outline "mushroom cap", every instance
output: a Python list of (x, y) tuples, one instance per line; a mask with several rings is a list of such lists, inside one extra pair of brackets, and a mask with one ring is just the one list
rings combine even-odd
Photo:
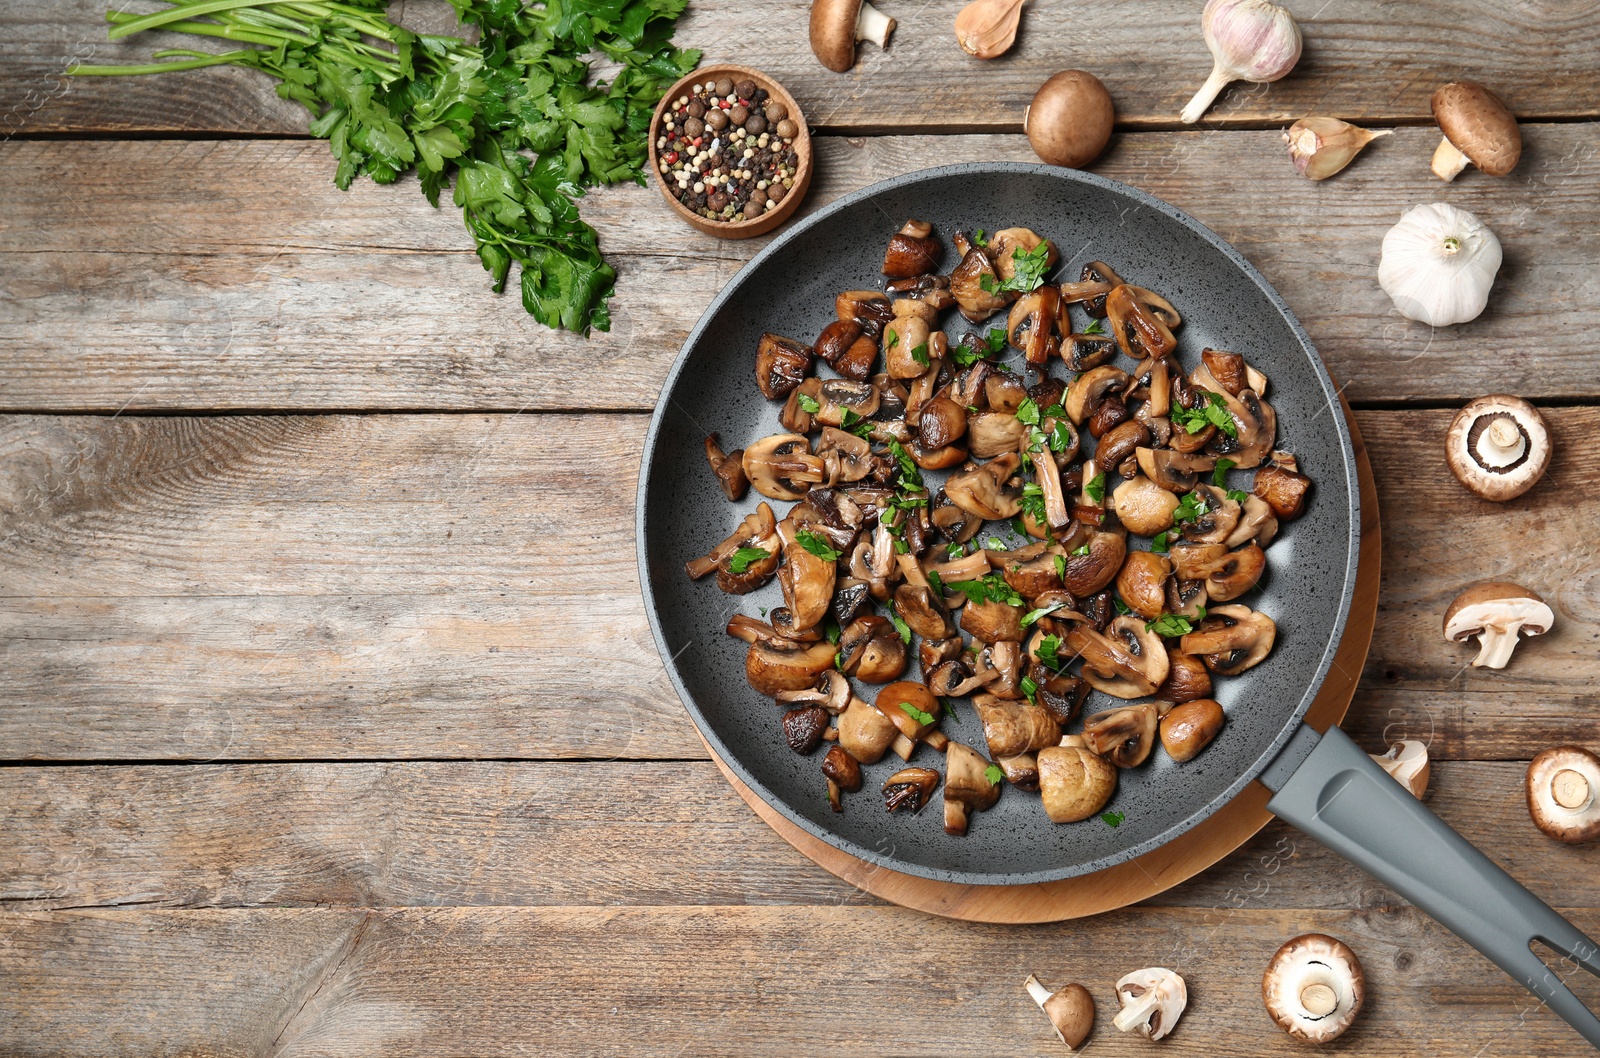
[(1508, 582), (1487, 581), (1470, 585), (1459, 594), (1447, 610), (1443, 622), (1443, 634), (1448, 641), (1458, 642), (1475, 635), (1480, 637), (1480, 654), (1472, 661), (1475, 667), (1503, 668), (1509, 659), (1519, 634), (1541, 635), (1553, 626), (1554, 612), (1538, 594), (1520, 585)]
[(871, 39), (881, 47), (886, 47), (888, 37), (896, 26), (895, 20), (882, 15), (862, 0), (813, 0), (810, 13), (809, 33), (812, 50), (821, 63), (833, 72), (843, 73), (852, 69), (856, 59), (856, 43), (858, 39)]
[(1300, 1041), (1319, 1044), (1334, 1040), (1350, 1027), (1361, 1007), (1365, 990), (1364, 972), (1355, 953), (1341, 941), (1328, 935), (1313, 933), (1294, 938), (1280, 948), (1267, 967), (1262, 982), (1263, 998), (1269, 1014), (1286, 1033)]
[(1115, 113), (1112, 98), (1103, 83), (1093, 74), (1079, 70), (1065, 70), (1052, 75), (1038, 90), (1024, 115), (1024, 129), (1037, 155), (1048, 164), (1072, 168), (1081, 168), (1093, 162), (1105, 148), (1113, 128)]
[(1030, 974), (1025, 983), (1028, 992), (1049, 1019), (1058, 1036), (1071, 1052), (1081, 1048), (1093, 1029), (1095, 1018), (1095, 1004), (1091, 993), (1081, 984), (1069, 984), (1052, 993), (1038, 979), (1036, 975)]
[(1474, 82), (1462, 81), (1443, 85), (1432, 95), (1431, 106), (1433, 116), (1445, 138), (1483, 172), (1496, 176), (1507, 175), (1520, 161), (1522, 142), (1516, 119), (1497, 96), (1482, 85)]
[[(1526, 401), (1511, 395), (1498, 394), (1478, 398), (1461, 409), (1452, 421), (1446, 438), (1446, 458), (1451, 470), (1464, 486), (1481, 497), (1499, 503), (1522, 495), (1541, 479), (1549, 465), (1552, 447), (1547, 427), (1540, 413)], [(1516, 429), (1512, 438), (1508, 428)]]
[(1567, 745), (1543, 750), (1530, 762), (1527, 774), (1526, 791), (1530, 814), (1541, 831), (1560, 841), (1576, 844), (1600, 837), (1600, 758), (1585, 748)]

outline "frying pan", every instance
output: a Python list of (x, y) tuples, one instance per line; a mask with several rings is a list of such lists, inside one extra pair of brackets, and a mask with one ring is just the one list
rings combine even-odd
[[(1427, 810), (1335, 727), (1322, 736), (1301, 722), (1334, 659), (1356, 583), (1360, 514), (1354, 454), (1335, 388), (1305, 332), (1281, 298), (1239, 253), (1197, 221), (1142, 191), (1090, 174), (1040, 165), (983, 162), (930, 169), (887, 180), (841, 199), (789, 229), (742, 269), (705, 311), (668, 374), (645, 444), (638, 496), (637, 546), (647, 613), (670, 678), (702, 734), (737, 776), (797, 826), (861, 859), (909, 874), (960, 884), (1019, 885), (1088, 874), (1143, 854), (1200, 823), (1257, 778), (1274, 792), (1270, 810), (1368, 871), (1477, 947), (1600, 1048), (1600, 1023), (1528, 947), (1536, 938), (1600, 975), (1600, 948)], [(1229, 717), (1221, 734), (1196, 760), (1180, 765), (1160, 753), (1147, 766), (1123, 772), (1111, 809), (1122, 821), (1052, 825), (1035, 798), (1010, 790), (990, 811), (974, 814), (966, 838), (945, 835), (939, 812), (888, 815), (873, 792), (900, 762), (896, 756), (864, 769), (865, 786), (837, 815), (828, 808), (818, 758), (793, 754), (780, 735), (777, 707), (748, 686), (742, 670), (746, 644), (722, 632), (733, 612), (759, 616), (782, 602), (776, 584), (739, 598), (687, 578), (683, 565), (721, 541), (762, 497), (729, 505), (704, 463), (703, 438), (716, 430), (728, 451), (780, 430), (777, 405), (764, 400), (753, 382), (753, 353), (764, 331), (809, 342), (831, 318), (837, 292), (882, 286), (878, 268), (889, 236), (911, 217), (932, 223), (945, 242), (957, 228), (1027, 226), (1054, 240), (1064, 258), (1056, 274), (1074, 277), (1084, 262), (1104, 259), (1123, 277), (1164, 294), (1184, 316), (1177, 353), (1189, 365), (1206, 346), (1237, 351), (1267, 375), (1279, 425), (1278, 447), (1294, 452), (1316, 485), (1305, 516), (1286, 525), (1269, 550), (1269, 574), (1245, 601), (1277, 621), (1278, 641), (1268, 660), (1239, 677), (1219, 680), (1215, 694)], [(950, 738), (984, 750), (982, 727), (969, 704), (941, 725)], [(1084, 713), (1118, 704), (1096, 693)], [(954, 343), (965, 325), (956, 317), (946, 325)]]

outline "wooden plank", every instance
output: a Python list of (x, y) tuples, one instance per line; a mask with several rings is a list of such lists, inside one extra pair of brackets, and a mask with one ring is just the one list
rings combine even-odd
[[(13, 768), (0, 771), (0, 828), (8, 837), (8, 856), (0, 868), (0, 910), (35, 911), (95, 907), (225, 908), (303, 906), (499, 906), (828, 905), (880, 903), (804, 859), (757, 819), (707, 762), (449, 763)], [(1600, 846), (1569, 847), (1542, 837), (1528, 818), (1522, 791), (1525, 764), (1439, 761), (1428, 802), (1444, 819), (1546, 899), (1567, 906), (1600, 906)], [(1146, 904), (1223, 911), (1240, 908), (1386, 909), (1405, 902), (1359, 870), (1284, 824), (1275, 823), (1217, 866)], [(868, 794), (850, 801), (847, 811), (882, 811)]]
[[(77, 418), (15, 416), (0, 421), (0, 651), (8, 688), (0, 703), (7, 757), (53, 759), (244, 759), (397, 757), (703, 757), (703, 752), (658, 662), (639, 601), (632, 540), (634, 479), (645, 423), (642, 416), (414, 416), (359, 417)], [(1600, 742), (1597, 546), (1592, 535), (1600, 462), (1588, 440), (1600, 430), (1600, 408), (1549, 408), (1556, 454), (1546, 483), (1503, 507), (1475, 500), (1449, 476), (1440, 454), (1449, 411), (1360, 412), (1386, 525), (1383, 595), (1372, 655), (1347, 726), (1375, 747), (1400, 736), (1428, 739), (1444, 758), (1525, 759), (1554, 741)], [(1468, 669), (1472, 648), (1443, 641), (1440, 617), (1461, 585), (1489, 577), (1521, 578), (1551, 601), (1559, 617), (1552, 633), (1524, 644), (1506, 671)]]
[[(615, 1055), (732, 1054), (754, 1056), (835, 1053), (966, 1056), (1059, 1055), (1062, 1046), (1020, 985), (1028, 972), (1085, 983), (1099, 1002), (1094, 1054), (1147, 1055), (1149, 1043), (1114, 1031), (1112, 982), (1133, 968), (1167, 964), (1186, 976), (1190, 1005), (1162, 1053), (1246, 1058), (1304, 1055), (1305, 1049), (1275, 1028), (1261, 1006), (1259, 975), (1278, 944), (1304, 930), (1324, 930), (1349, 942), (1362, 958), (1368, 985), (1367, 1007), (1338, 1047), (1370, 1056), (1571, 1055), (1582, 1045), (1578, 1037), (1510, 980), (1414, 909), (1330, 911), (1244, 909), (1229, 915), (1138, 908), (1082, 923), (1022, 928), (950, 923), (892, 907), (801, 908), (303, 909), (231, 911), (108, 911), (17, 914), (0, 953), (0, 1014), (9, 1045), (23, 1053), (112, 1056), (156, 1053), (340, 1055), (514, 1054)], [(1586, 910), (1574, 918), (1592, 934), (1600, 915)], [(1579, 973), (1570, 983), (1593, 996), (1595, 980)]]
[[(587, 340), (540, 329), (513, 298), (493, 296), (453, 209), (432, 210), (410, 185), (335, 190), (325, 145), (298, 141), (150, 142), (16, 142), (0, 145), (0, 277), (0, 408), (49, 411), (651, 408), (669, 364), (702, 309), (766, 240), (729, 243), (695, 233), (669, 216), (652, 187), (597, 191), (583, 205), (620, 271), (614, 331)], [(1590, 126), (1529, 126), (1524, 164), (1504, 181), (1469, 173), (1448, 189), (1427, 172), (1432, 133), (1410, 128), (1377, 144), (1348, 172), (1319, 185), (1296, 176), (1274, 131), (1155, 133), (1121, 136), (1095, 171), (1149, 190), (1211, 226), (1257, 264), (1298, 312), (1351, 401), (1464, 400), (1505, 387), (1531, 397), (1579, 398), (1599, 394), (1600, 355), (1588, 339), (1600, 323), (1600, 201), (1594, 193), (1597, 147)], [(1401, 319), (1374, 280), (1382, 235), (1408, 205), (1442, 198), (1474, 211), (1498, 230), (1507, 258), (1489, 313), (1471, 325), (1437, 331)], [(1033, 158), (1019, 136), (819, 138), (819, 170), (808, 211), (878, 179), (945, 162)]]
[[(882, 8), (901, 22), (887, 53), (863, 47), (855, 69), (843, 77), (823, 69), (808, 50), (808, 0), (765, 0), (757, 6), (728, 0), (695, 0), (676, 35), (682, 45), (703, 48), (708, 62), (735, 60), (763, 69), (793, 91), (816, 124), (833, 129), (1016, 130), (1037, 87), (1053, 72), (1077, 62), (1105, 79), (1126, 127), (1171, 126), (1213, 65), (1200, 32), (1198, 0), (1125, 0), (1071, 9), (1070, 17), (1043, 7), (1028, 11), (1015, 49), (1002, 59), (980, 65), (957, 49), (951, 23), (966, 0), (888, 1)], [(1592, 3), (1451, 3), (1447, 0), (1344, 0), (1290, 4), (1307, 38), (1304, 57), (1292, 76), (1270, 86), (1237, 85), (1220, 99), (1212, 120), (1228, 123), (1287, 122), (1312, 111), (1371, 121), (1429, 122), (1428, 98), (1439, 84), (1469, 75), (1490, 85), (1524, 118), (1597, 115), (1600, 106), (1590, 88), (1600, 73), (1600, 36)], [(150, 34), (114, 42), (105, 40), (103, 14), (108, 0), (23, 0), (6, 5), (0, 25), (11, 45), (0, 59), (0, 112), (9, 113), (11, 128), (32, 132), (297, 133), (306, 128), (302, 111), (277, 99), (267, 78), (249, 71), (212, 70), (144, 79), (71, 79), (60, 76), (68, 62), (140, 63), (161, 46), (196, 46), (193, 38)], [(446, 32), (453, 23), (442, 3), (404, 5), (403, 21)]]

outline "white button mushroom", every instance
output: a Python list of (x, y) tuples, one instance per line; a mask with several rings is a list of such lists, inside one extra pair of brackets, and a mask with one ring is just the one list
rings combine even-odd
[(1513, 654), (1520, 634), (1534, 636), (1547, 632), (1553, 626), (1554, 612), (1536, 593), (1519, 585), (1506, 582), (1481, 582), (1464, 589), (1447, 610), (1444, 620), (1444, 634), (1447, 641), (1458, 642), (1474, 636), (1479, 638), (1480, 651), (1471, 663), (1473, 667), (1504, 668)]
[(1117, 982), (1116, 989), (1122, 1008), (1112, 1021), (1117, 1029), (1154, 1041), (1162, 1039), (1172, 1031), (1187, 1004), (1187, 989), (1182, 977), (1169, 969), (1155, 967), (1138, 970), (1126, 975)]
[(1412, 207), (1384, 237), (1378, 277), (1381, 288), (1389, 295), (1402, 316), (1434, 326), (1447, 326), (1471, 321), (1482, 313), (1502, 259), (1501, 245), (1495, 234), (1472, 214), (1442, 202)]
[(1600, 836), (1600, 757), (1585, 749), (1574, 746), (1561, 746), (1542, 751), (1530, 763), (1527, 774), (1526, 789), (1529, 810), (1535, 824), (1546, 834), (1561, 841), (1574, 844), (1590, 841)]
[(1263, 999), (1270, 1015), (1284, 1031), (1297, 1040), (1317, 1044), (1329, 1042), (1345, 1032), (1353, 1022), (1363, 1003), (1365, 985), (1363, 969), (1354, 952), (1344, 943), (1327, 935), (1313, 933), (1300, 936), (1282, 945), (1269, 964), (1262, 980)]
[(1058, 1036), (1071, 1053), (1083, 1046), (1092, 1031), (1095, 1018), (1095, 1006), (1092, 996), (1084, 986), (1074, 983), (1053, 992), (1041, 983), (1036, 975), (1030, 974), (1024, 983), (1028, 993), (1049, 1019)]
[(1461, 409), (1453, 419), (1446, 438), (1446, 458), (1451, 471), (1463, 485), (1478, 496), (1498, 503), (1524, 494), (1544, 476), (1551, 458), (1552, 446), (1547, 426), (1536, 408), (1517, 397), (1499, 394), (1478, 398)]
[(1431, 763), (1426, 745), (1416, 740), (1403, 740), (1393, 744), (1386, 754), (1371, 754), (1373, 760), (1387, 773), (1407, 789), (1419, 800), (1423, 798), (1427, 790), (1431, 773)]

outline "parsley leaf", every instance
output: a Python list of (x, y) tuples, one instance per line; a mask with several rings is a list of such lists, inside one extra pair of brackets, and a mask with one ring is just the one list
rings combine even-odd
[(1118, 597), (1113, 596), (1112, 600), (1114, 607), (1119, 615), (1127, 615), (1132, 612), (1130, 607)]
[(1221, 394), (1207, 390), (1200, 390), (1206, 402), (1200, 409), (1185, 408), (1173, 396), (1170, 409), (1172, 421), (1180, 425), (1191, 435), (1201, 433), (1209, 424), (1230, 437), (1237, 438), (1237, 426)]
[(898, 613), (891, 601), (888, 605), (889, 617), (897, 632), (905, 643), (909, 644), (911, 640), (911, 631), (908, 625)]
[(994, 327), (988, 330), (986, 339), (991, 355), (1001, 352), (1007, 346), (1008, 336), (1005, 328)]
[[(805, 413), (815, 415), (820, 411), (820, 403), (816, 400), (808, 395), (800, 392), (797, 396), (797, 404)], [(855, 414), (849, 409), (844, 409), (847, 414)]]
[(1243, 490), (1231, 489), (1226, 492), (1227, 497), (1234, 502), (1239, 504), (1243, 504), (1247, 498), (1247, 494)]
[(991, 764), (985, 769), (984, 776), (991, 785), (998, 785), (1004, 778), (1004, 771), (997, 765)]
[(930, 360), (928, 354), (928, 347), (927, 343), (922, 343), (910, 350), (910, 354), (915, 361), (924, 367), (930, 366)]
[(885, 347), (886, 352), (893, 349), (898, 343), (900, 337), (897, 330), (890, 330), (888, 340)]
[(1017, 419), (1027, 425), (1036, 427), (1040, 425), (1040, 411), (1035, 401), (1030, 398), (1025, 398), (1019, 405), (1015, 415)]
[(901, 702), (898, 707), (920, 725), (931, 725), (935, 722), (936, 717), (920, 710), (908, 702)]
[(1086, 556), (1090, 554), (1090, 548), (1088, 544), (1084, 544), (1071, 552), (1074, 557)]
[[(1014, 268), (1012, 277), (1000, 283), (994, 291), (980, 280), (980, 285), (992, 293), (1007, 291), (1030, 292), (1043, 285), (1043, 278), (1050, 266), (1049, 257), (1053, 246), (1047, 241), (1042, 241), (1033, 250), (1025, 251), (1019, 246), (1013, 250), (1012, 257)], [(985, 275), (983, 279), (988, 280), (989, 276)]]
[(942, 596), (946, 593), (941, 575), (937, 571), (929, 570), (926, 575), (930, 588), (938, 595)]
[(891, 438), (888, 442), (888, 449), (898, 462), (901, 471), (895, 485), (903, 491), (920, 491), (924, 487), (919, 468), (902, 444)]
[(1225, 458), (1218, 458), (1212, 473), (1211, 484), (1215, 487), (1221, 488), (1225, 485), (1226, 479), (1225, 475), (1227, 470), (1232, 469), (1236, 464), (1233, 460)]
[(830, 613), (825, 620), (824, 627), (824, 633), (825, 637), (830, 644), (838, 644), (842, 633), (838, 620)]
[(1171, 614), (1164, 614), (1145, 625), (1146, 630), (1166, 638), (1173, 638), (1188, 634), (1194, 630), (1190, 622), (1185, 616)]
[(1113, 828), (1118, 827), (1126, 818), (1124, 813), (1120, 811), (1106, 811), (1100, 815), (1100, 819), (1105, 823)]
[(1169, 540), (1170, 532), (1164, 531), (1154, 537), (1152, 540), (1151, 550), (1155, 552), (1166, 553), (1169, 551)]
[(1073, 439), (1072, 431), (1063, 418), (1058, 418), (1053, 426), (1049, 436), (1049, 445), (1053, 452), (1060, 453), (1066, 451), (1072, 443)]
[(1175, 524), (1183, 524), (1194, 521), (1211, 510), (1208, 497), (1203, 493), (1197, 490), (1186, 494), (1180, 499), (1179, 506), (1175, 509), (1173, 517)]
[(736, 575), (745, 573), (751, 564), (758, 563), (772, 556), (770, 552), (764, 549), (756, 547), (740, 547), (731, 557), (729, 561), (729, 571)]
[(1024, 627), (1031, 626), (1040, 618), (1048, 615), (1063, 607), (1064, 603), (1056, 603), (1049, 606), (1034, 609), (1022, 617), (1020, 623)]
[(1100, 472), (1085, 485), (1085, 493), (1092, 499), (1098, 503), (1103, 502), (1105, 494), (1106, 478), (1105, 472)]
[(1102, 320), (1097, 318), (1092, 320), (1083, 329), (1081, 333), (1095, 335), (1104, 335), (1105, 332)]
[(987, 548), (991, 550), (1002, 551), (1009, 551), (1007, 545), (999, 538), (991, 535), (987, 537), (985, 543)]
[(1038, 684), (1029, 677), (1025, 676), (1021, 679), (1019, 686), (1026, 698), (1031, 702), (1037, 705)]
[(949, 582), (949, 587), (966, 595), (970, 603), (981, 604), (992, 601), (1020, 607), (1023, 599), (1003, 578), (998, 572), (992, 572), (979, 579), (965, 581)]
[(1062, 658), (1059, 653), (1061, 641), (1057, 635), (1047, 635), (1041, 637), (1035, 648), (1035, 654), (1044, 665), (1058, 672), (1063, 670), (1069, 659)]
[(977, 228), (974, 232), (971, 240), (977, 247), (988, 247), (988, 242), (986, 235), (985, 230), (981, 228)]
[(796, 533), (796, 542), (809, 553), (826, 561), (837, 561), (841, 556), (841, 552), (831, 547), (826, 537), (821, 534), (811, 530), (801, 530)]

